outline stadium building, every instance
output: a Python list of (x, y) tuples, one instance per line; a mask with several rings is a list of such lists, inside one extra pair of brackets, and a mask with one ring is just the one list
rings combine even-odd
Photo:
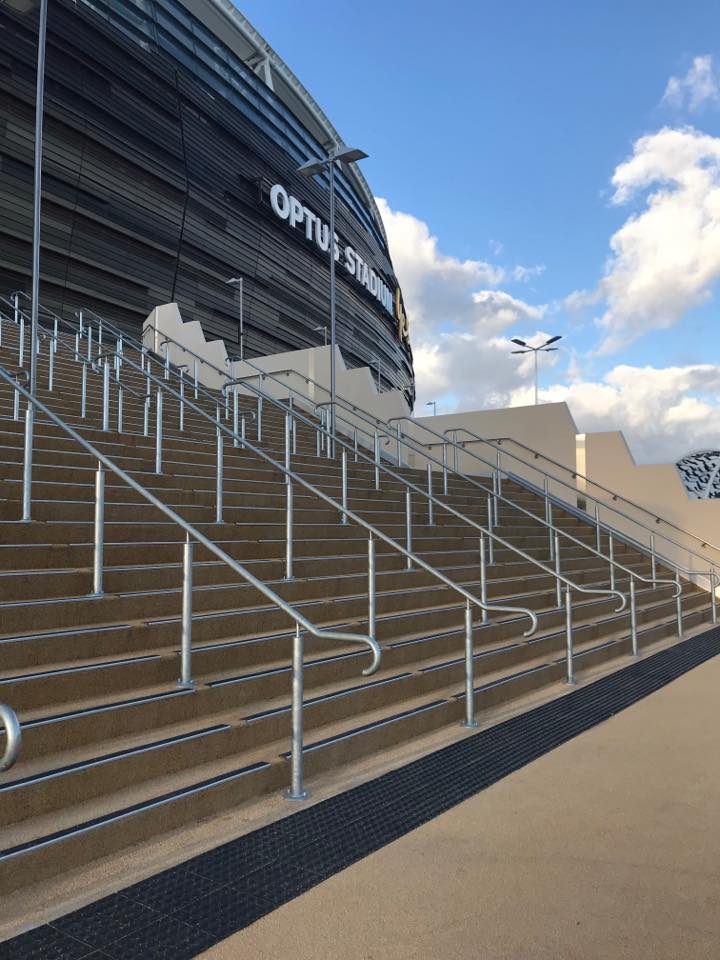
[[(311, 157), (324, 155), (343, 141), (325, 114), (277, 54), (228, 0), (57, 0), (49, 8), (45, 103), (41, 301), (64, 315), (88, 307), (136, 332), (153, 306), (177, 301), (184, 320), (199, 320), (207, 337), (224, 339), (230, 356), (239, 355), (239, 290), (226, 280), (243, 277), (244, 348), (248, 358), (323, 344), (329, 315), (329, 194), (326, 176), (300, 177), (296, 169)], [(337, 335), (347, 366), (372, 366), (383, 388), (400, 387), (413, 402), (414, 380), (406, 317), (382, 222), (371, 191), (357, 166), (344, 165), (337, 173)], [(30, 290), (34, 95), (37, 48), (37, 16), (24, 0), (0, 3), (0, 89), (0, 290)]]

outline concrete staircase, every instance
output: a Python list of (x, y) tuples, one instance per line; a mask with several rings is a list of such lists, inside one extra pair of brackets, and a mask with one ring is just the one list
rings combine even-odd
[[(200, 545), (194, 550), (193, 691), (179, 688), (182, 530), (110, 472), (106, 481), (105, 594), (91, 594), (95, 461), (60, 429), (41, 417), (36, 418), (32, 523), (20, 523), (23, 421), (13, 419), (13, 392), (4, 384), (0, 390), (0, 697), (17, 711), (23, 726), (22, 760), (0, 778), (0, 894), (63, 873), (285, 787), (289, 779), (291, 620)], [(215, 437), (202, 417), (187, 411), (181, 433), (177, 404), (166, 401), (163, 474), (155, 474), (154, 438), (143, 436), (143, 400), (129, 390), (125, 393), (123, 433), (102, 430), (101, 376), (89, 374), (87, 418), (80, 419), (80, 364), (58, 352), (52, 393), (47, 392), (48, 352), (44, 342), (39, 363), (40, 398), (85, 437), (318, 625), (355, 632), (367, 631), (367, 531), (352, 523), (340, 524), (340, 512), (299, 487), (295, 497), (295, 580), (285, 581), (285, 482), (279, 471), (248, 450), (225, 445), (225, 522), (215, 523)], [(305, 639), (305, 768), (308, 779), (334, 767), (351, 768), (365, 757), (391, 751), (430, 731), (459, 724), (464, 712), (464, 601), (425, 570), (407, 570), (403, 555), (377, 542), (377, 638), (384, 650), (380, 670), (371, 677), (360, 676), (369, 659), (366, 649)], [(526, 640), (527, 618), (495, 613), (475, 631), (475, 693), (478, 715), (543, 688), (563, 690), (566, 614), (557, 608), (554, 578), (509, 550), (499, 547), (489, 573), (489, 600), (530, 607), (539, 617), (539, 631)], [(413, 513), (413, 550), (460, 585), (479, 592), (478, 531), (441, 510), (427, 524), (427, 507), (418, 500)], [(623, 664), (630, 652), (628, 612), (616, 613), (617, 598), (576, 595), (574, 641), (577, 673), (614, 659)], [(402, 543), (405, 529), (405, 492), (401, 484), (384, 477), (377, 492), (370, 464), (349, 463), (349, 507)], [(638, 621), (641, 649), (666, 640), (678, 631), (672, 590), (659, 586), (638, 591)], [(300, 428), (292, 468), (335, 500), (340, 498), (340, 463), (317, 455), (315, 432)], [(501, 508), (498, 534), (547, 564), (548, 534), (540, 524)], [(563, 549), (563, 572), (579, 584), (608, 588), (608, 564), (578, 546)], [(472, 485), (451, 478), (446, 501), (479, 523), (486, 523), (487, 502)], [(708, 619), (708, 595), (686, 583), (683, 592), (684, 627), (688, 630)], [(270, 405), (263, 416), (263, 448), (283, 460), (284, 420)], [(555, 513), (558, 525), (592, 547), (596, 532), (579, 518)], [(0, 365), (16, 370), (18, 328), (5, 324)], [(502, 491), (540, 518), (544, 503), (527, 490), (507, 483)], [(615, 559), (648, 576), (650, 560), (618, 542)], [(124, 381), (141, 394), (144, 380), (128, 373)], [(402, 473), (420, 485), (421, 474), (403, 468)], [(617, 589), (627, 591), (627, 578), (618, 575)]]

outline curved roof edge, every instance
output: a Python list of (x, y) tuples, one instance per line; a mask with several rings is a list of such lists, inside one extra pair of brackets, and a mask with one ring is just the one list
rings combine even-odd
[[(228, 46), (267, 84), (295, 115), (328, 150), (345, 142), (319, 105), (277, 53), (230, 0), (179, 0), (182, 4), (196, 16)], [(387, 237), (383, 221), (371, 190), (360, 169), (356, 165), (346, 166), (345, 170), (366, 202), (386, 243)], [(223, 28), (229, 25), (235, 32), (229, 35)]]

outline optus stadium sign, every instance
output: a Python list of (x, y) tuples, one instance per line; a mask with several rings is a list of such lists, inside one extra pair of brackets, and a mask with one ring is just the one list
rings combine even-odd
[[(399, 287), (392, 291), (381, 277), (361, 256), (351, 245), (341, 246), (337, 233), (334, 234), (334, 256), (337, 263), (345, 268), (346, 272), (370, 293), (397, 322), (398, 335), (403, 341), (409, 338), (408, 324)], [(270, 192), (270, 204), (275, 214), (294, 228), (303, 229), (307, 240), (315, 243), (322, 252), (329, 252), (329, 225), (309, 208), (291, 194), (280, 184), (274, 184)]]

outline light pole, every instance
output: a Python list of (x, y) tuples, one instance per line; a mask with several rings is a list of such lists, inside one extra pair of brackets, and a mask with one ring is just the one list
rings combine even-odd
[(424, 405), (428, 406), (432, 406), (433, 410), (433, 416), (436, 416), (436, 412), (437, 402), (435, 401), (429, 401)]
[(240, 356), (240, 360), (244, 360), (244, 331), (243, 308), (243, 277), (235, 277), (227, 280), (226, 283), (229, 284), (236, 285), (239, 292), (239, 334)]
[(535, 347), (531, 346), (523, 340), (518, 338), (512, 338), (511, 342), (525, 348), (521, 350), (512, 351), (513, 354), (526, 354), (532, 352), (534, 356), (534, 403), (538, 406), (538, 354), (542, 352), (556, 352), (558, 348), (550, 346), (563, 338), (560, 334), (552, 337), (539, 346)]
[(379, 394), (381, 391), (381, 366), (379, 357), (376, 355), (374, 356), (377, 375), (377, 390)]
[(324, 345), (327, 346), (328, 344), (328, 329), (327, 325), (320, 325), (313, 328), (313, 332), (323, 331), (324, 335)]
[(312, 158), (298, 168), (298, 173), (308, 178), (327, 170), (329, 177), (329, 232), (328, 243), (330, 263), (330, 338), (331, 354), (330, 363), (331, 429), (331, 441), (333, 457), (335, 452), (336, 410), (336, 280), (335, 271), (335, 165), (340, 162), (355, 162), (368, 156), (365, 152), (359, 149), (340, 146), (334, 149), (324, 158)]

